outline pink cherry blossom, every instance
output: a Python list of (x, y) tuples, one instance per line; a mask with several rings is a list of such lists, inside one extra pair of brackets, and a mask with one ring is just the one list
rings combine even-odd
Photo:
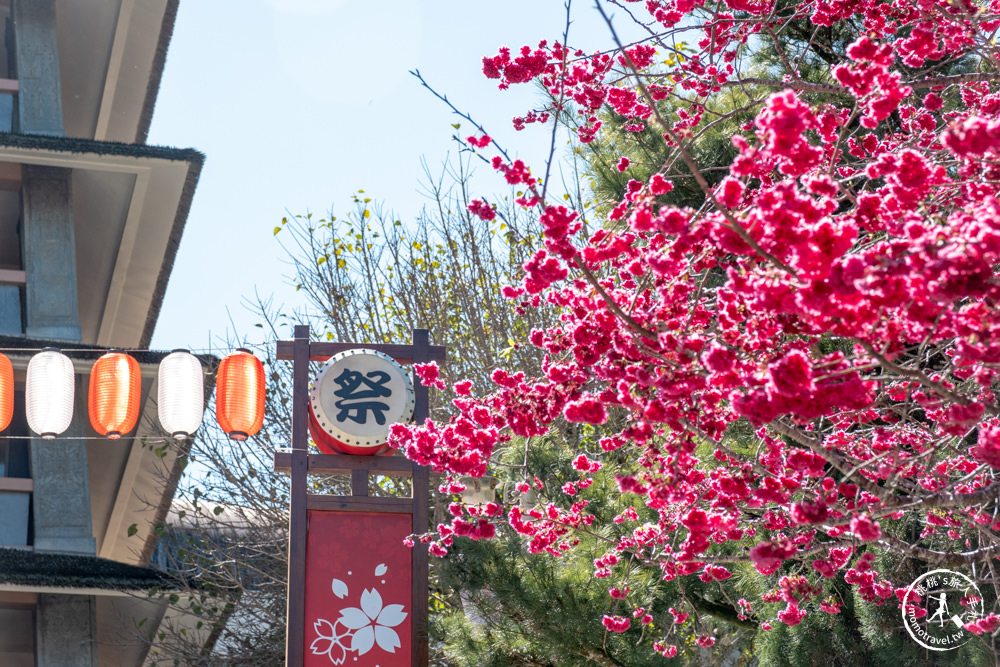
[[(926, 570), (948, 563), (992, 589), (996, 499), (1000, 490), (1000, 410), (995, 392), (1000, 370), (1000, 94), (994, 77), (999, 6), (964, 3), (731, 0), (649, 0), (627, 4), (649, 37), (621, 47), (568, 48), (557, 39), (515, 49), (502, 47), (482, 60), (483, 73), (501, 87), (540, 86), (547, 95), (512, 121), (516, 130), (571, 130), (582, 145), (603, 148), (601, 169), (631, 174), (618, 196), (576, 208), (558, 187), (550, 165), (529, 164), (486, 137), (469, 137), (462, 147), (499, 149), (489, 164), (514, 190), (513, 205), (537, 223), (537, 233), (523, 241), (522, 271), (503, 290), (514, 318), (538, 311), (542, 323), (523, 337), (540, 359), (538, 369), (495, 369), (492, 389), (477, 394), (470, 381), (455, 384), (452, 416), (420, 425), (393, 425), (390, 441), (410, 458), (448, 476), (442, 492), (453, 493), (459, 476), (493, 472), (505, 447), (538, 448), (572, 430), (567, 477), (515, 476), (516, 490), (485, 515), (463, 510), (424, 538), (435, 556), (461, 546), (460, 537), (487, 539), (503, 521), (523, 538), (527, 551), (563, 558), (588, 545), (594, 573), (612, 593), (602, 623), (610, 633), (629, 630), (631, 618), (665, 633), (653, 645), (659, 655), (678, 654), (667, 633), (692, 622), (677, 599), (665, 619), (650, 611), (662, 604), (634, 585), (624, 561), (666, 580), (697, 577), (712, 587), (749, 563), (771, 583), (759, 601), (784, 605), (775, 618), (792, 627), (808, 613), (839, 613), (845, 591), (874, 606), (890, 604), (911, 583), (894, 564), (904, 559)], [(781, 52), (766, 71), (747, 71), (745, 55), (794, 19), (856, 36), (836, 46), (828, 72), (798, 72), (801, 54)], [(732, 164), (699, 165), (703, 138), (723, 130), (731, 136)], [(754, 92), (736, 125), (718, 101), (736, 90)], [(469, 196), (469, 214), (493, 221), (495, 196)], [(604, 526), (592, 508), (597, 495), (619, 504)], [(682, 32), (688, 45), (681, 58), (658, 48)], [(681, 185), (705, 203), (687, 207), (670, 203)], [(1000, 617), (985, 616), (970, 625), (971, 632), (993, 632)], [(436, 369), (422, 368), (417, 375), (439, 389), (445, 385)], [(622, 141), (655, 141), (655, 150), (632, 153)], [(733, 611), (748, 618), (757, 600), (740, 600)], [(962, 62), (961, 74), (944, 74), (949, 64)], [(898, 599), (919, 617), (918, 601)]]

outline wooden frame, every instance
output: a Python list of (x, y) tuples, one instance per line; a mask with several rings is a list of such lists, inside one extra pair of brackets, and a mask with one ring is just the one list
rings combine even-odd
[(33, 493), (33, 480), (29, 478), (22, 478), (0, 477), (0, 491), (18, 492), (25, 493)]
[[(290, 496), (287, 628), (286, 641), (286, 667), (303, 667), (305, 655), (305, 575), (308, 510), (317, 510), (410, 513), (412, 517), (412, 533), (421, 534), (428, 530), (429, 469), (401, 457), (391, 457), (309, 454), (308, 411), (309, 361), (325, 361), (339, 352), (360, 348), (378, 350), (405, 364), (446, 360), (446, 347), (429, 345), (429, 331), (415, 328), (411, 345), (369, 345), (353, 343), (309, 343), (309, 326), (299, 325), (294, 328), (294, 340), (277, 342), (277, 359), (293, 361), (292, 451), (276, 452), (274, 458), (274, 471), (290, 473)], [(427, 546), (416, 540), (412, 556), (412, 581), (411, 666), (427, 667), (429, 659), (428, 618), (429, 599)], [(351, 475), (351, 496), (334, 496), (307, 494), (307, 477), (309, 473)], [(368, 474), (412, 477), (411, 498), (368, 496)], [(429, 417), (429, 396), (427, 387), (416, 381), (413, 421), (422, 423)]]
[[(422, 361), (414, 358), (414, 345), (388, 344), (370, 344), (319, 342), (310, 343), (310, 361), (324, 361), (341, 352), (360, 348), (376, 350), (391, 357), (400, 364), (423, 363), (430, 361), (444, 362), (446, 358), (446, 346), (427, 346), (427, 358)], [(292, 360), (294, 353), (294, 341), (277, 341), (277, 359)], [(414, 335), (425, 330), (416, 329)]]
[(0, 190), (14, 192), (19, 192), (22, 185), (22, 164), (15, 162), (0, 162)]
[(26, 282), (26, 273), (24, 270), (4, 269), (0, 269), (0, 285), (6, 285), (25, 286)]

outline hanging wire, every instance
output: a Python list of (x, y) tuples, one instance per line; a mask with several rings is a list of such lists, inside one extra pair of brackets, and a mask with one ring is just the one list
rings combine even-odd
[[(60, 348), (56, 345), (47, 345), (43, 347), (0, 347), (0, 353), (14, 353), (37, 352), (55, 349), (69, 356), (75, 353), (83, 354), (106, 353), (113, 350), (118, 352), (133, 353), (169, 353), (169, 351), (144, 348), (100, 347), (89, 348), (83, 347)], [(257, 343), (244, 343), (232, 348), (235, 350), (238, 347), (254, 349), (258, 351), (265, 351), (271, 346), (277, 344), (278, 338)], [(193, 354), (213, 354), (217, 348), (213, 346), (208, 348), (195, 349), (187, 348), (174, 348), (183, 349)]]
[[(45, 442), (75, 440), (104, 440), (117, 443), (120, 442), (141, 440), (145, 441), (166, 442), (174, 443), (183, 441), (178, 441), (167, 435), (140, 435), (122, 436), (114, 440), (108, 438), (103, 436), (71, 436), (59, 435), (53, 438), (45, 438)], [(10, 440), (43, 439), (40, 435), (33, 433), (25, 435), (12, 435), (0, 434), (0, 440)], [(185, 440), (190, 440), (194, 438), (188, 438)]]

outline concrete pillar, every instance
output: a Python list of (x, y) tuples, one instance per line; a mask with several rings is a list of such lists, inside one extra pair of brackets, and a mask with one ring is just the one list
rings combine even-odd
[(25, 299), (25, 335), (30, 338), (79, 342), (82, 337), (79, 321), (75, 238), (70, 181), (71, 171), (63, 168), (24, 165), (22, 179), (22, 261), (26, 274)]
[(36, 552), (53, 552), (96, 556), (96, 542), (93, 536), (86, 441), (71, 437), (85, 435), (88, 422), (86, 402), (88, 380), (87, 376), (77, 376), (74, 420), (64, 437), (54, 440), (32, 439), (30, 450), (31, 471), (34, 483), (33, 504), (34, 548)]
[(36, 610), (35, 636), (36, 667), (98, 667), (97, 644), (96, 602), (93, 596), (64, 595), (60, 594), (39, 594)]
[(13, 0), (11, 9), (14, 43), (14, 62), (12, 68), (19, 83), (19, 93), (16, 104), (17, 112), (14, 116), (14, 132), (60, 136), (65, 136), (61, 99), (61, 87), (57, 41), (55, 0)]
[(17, 286), (9, 285), (0, 285), (0, 334), (7, 335), (21, 335), (23, 332), (21, 314), (21, 302), (20, 291)]
[(14, 119), (14, 96), (6, 94), (0, 94), (0, 132), (11, 132), (15, 126)]
[[(75, 240), (69, 170), (44, 167), (25, 167), (22, 188), (22, 259), (26, 274), (24, 317), (27, 337), (55, 340), (80, 341), (82, 337), (79, 324)], [(94, 555), (97, 547), (92, 533), (86, 445), (84, 440), (45, 441), (32, 438), (30, 456), (33, 481), (34, 550)], [(55, 0), (13, 0), (11, 7), (13, 42), (12, 75), (19, 80), (19, 93), (12, 119), (14, 132), (64, 136), (56, 21)], [(36, 612), (36, 667), (97, 667), (96, 603), (93, 596), (39, 594)], [(84, 434), (86, 415), (81, 422), (81, 396), (86, 396), (85, 377), (77, 382), (77, 415), (68, 435)]]

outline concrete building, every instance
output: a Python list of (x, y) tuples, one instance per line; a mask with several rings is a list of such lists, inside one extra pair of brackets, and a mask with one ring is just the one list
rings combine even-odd
[[(76, 667), (141, 665), (149, 647), (137, 637), (158, 627), (166, 610), (143, 595), (150, 587), (169, 585), (168, 578), (147, 566), (156, 541), (156, 524), (165, 518), (180, 474), (179, 451), (159, 433), (155, 407), (157, 365), (163, 354), (135, 351), (143, 373), (140, 426), (128, 437), (113, 441), (101, 438), (90, 428), (86, 403), (89, 369), (103, 349), (144, 350), (149, 344), (204, 158), (198, 151), (149, 146), (145, 143), (177, 8), (177, 0), (0, 0), (0, 137), (0, 347), (15, 365), (15, 422), (0, 435), (0, 665), (7, 667)], [(72, 357), (76, 374), (76, 413), (70, 430), (54, 441), (32, 437), (24, 417), (24, 373), (32, 354), (51, 345)]]

